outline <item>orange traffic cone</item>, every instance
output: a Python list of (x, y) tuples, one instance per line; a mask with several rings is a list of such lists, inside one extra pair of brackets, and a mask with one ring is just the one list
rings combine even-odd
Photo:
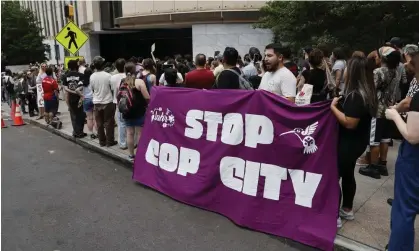
[(10, 120), (11, 120), (13, 121), (15, 116), (16, 106), (16, 101), (14, 100), (12, 100), (12, 103), (10, 115)]
[(21, 109), (19, 105), (20, 104), (16, 104), (16, 110), (14, 120), (13, 126), (20, 126), (25, 125), (25, 124), (22, 118)]
[(7, 127), (4, 122), (3, 118), (1, 118), (1, 128), (7, 128)]

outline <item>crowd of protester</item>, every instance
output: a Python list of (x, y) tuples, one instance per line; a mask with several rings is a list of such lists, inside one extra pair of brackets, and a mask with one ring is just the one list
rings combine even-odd
[[(215, 53), (214, 58), (198, 53), (193, 60), (191, 55), (168, 57), (163, 60), (138, 57), (133, 57), (127, 60), (121, 58), (112, 63), (99, 56), (94, 58), (89, 67), (84, 60), (70, 61), (66, 72), (60, 67), (32, 66), (26, 74), (21, 72), (14, 76), (8, 70), (2, 82), (2, 100), (8, 102), (17, 97), (24, 113), (27, 102), (29, 115), (34, 117), (35, 111), (49, 123), (56, 117), (60, 97), (64, 97), (70, 112), (74, 137), (82, 138), (89, 135), (83, 132), (85, 122), (91, 139), (98, 138), (101, 146), (113, 146), (119, 144), (120, 149), (128, 149), (130, 160), (134, 159), (134, 150), (140, 137), (152, 86), (180, 87), (202, 89), (239, 89), (268, 91), (294, 103), (299, 92), (306, 85), (312, 86), (313, 90), (309, 103), (331, 100), (330, 108), (340, 125), (337, 149), (339, 174), (341, 181), (341, 197), (337, 222), (339, 228), (342, 224), (341, 219), (354, 220), (353, 203), (356, 192), (355, 167), (360, 166), (359, 173), (377, 179), (388, 175), (387, 162), (388, 148), (394, 138), (403, 140), (396, 163), (395, 186), (395, 198), (388, 201), (392, 204), (390, 250), (413, 250), (415, 216), (419, 211), (419, 88), (417, 80), (419, 76), (419, 47), (412, 44), (404, 45), (399, 37), (393, 39), (369, 53), (355, 50), (349, 58), (342, 48), (329, 49), (326, 45), (308, 46), (302, 50), (303, 59), (300, 64), (293, 61), (290, 48), (277, 44), (267, 44), (263, 53), (253, 46), (242, 59), (235, 47), (226, 47), (223, 53)], [(115, 122), (118, 129), (118, 140), (114, 135)], [(43, 97), (43, 104), (37, 103), (39, 96)], [(42, 88), (37, 88), (38, 83)]]

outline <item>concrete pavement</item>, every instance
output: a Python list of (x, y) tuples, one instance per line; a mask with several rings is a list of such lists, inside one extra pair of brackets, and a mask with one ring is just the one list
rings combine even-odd
[(179, 203), (165, 196), (132, 181), (130, 169), (118, 162), (111, 161), (96, 153), (32, 125), (17, 127), (2, 128), (2, 245), (2, 250), (83, 251), (91, 250), (100, 251), (132, 251), (136, 250), (165, 251), (259, 251), (280, 251), (314, 250), (290, 241), (285, 244), (272, 236), (238, 227), (223, 216)]
[[(394, 164), (397, 157), (398, 142), (396, 142), (394, 147), (390, 148), (388, 156), (388, 165), (390, 176), (377, 180), (363, 176), (358, 173), (358, 167), (356, 168), (355, 173), (357, 184), (357, 191), (354, 203), (355, 220), (350, 222), (344, 222), (342, 229), (339, 232), (335, 242), (338, 246), (342, 246), (354, 250), (383, 250), (388, 241), (390, 230), (390, 215), (391, 207), (386, 204), (387, 198), (393, 197), (394, 179)], [(120, 149), (116, 146), (108, 148), (106, 147), (100, 147), (97, 140), (92, 140), (87, 138), (79, 140), (71, 137), (72, 129), (67, 108), (65, 102), (60, 102), (60, 110), (62, 114), (60, 117), (63, 122), (63, 129), (58, 131), (51, 128), (47, 128), (44, 121), (37, 121), (24, 115), (24, 117), (29, 123), (33, 123), (45, 128), (61, 136), (74, 141), (92, 150), (97, 151), (122, 162), (129, 164), (128, 156), (128, 152)], [(6, 115), (10, 113), (7, 106), (3, 104), (2, 109)], [(416, 234), (416, 250), (419, 250), (419, 235)], [(417, 221), (415, 227), (419, 230), (419, 221)], [(115, 136), (118, 132), (115, 128)]]

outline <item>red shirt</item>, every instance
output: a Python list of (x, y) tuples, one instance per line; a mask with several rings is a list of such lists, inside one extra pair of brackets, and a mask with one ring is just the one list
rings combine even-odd
[(54, 91), (58, 91), (59, 88), (57, 83), (52, 77), (48, 77), (48, 76), (44, 78), (42, 82), (43, 94), (44, 92), (43, 96), (44, 100), (53, 100), (55, 96), (55, 95)]
[(215, 81), (215, 78), (213, 72), (209, 70), (205, 69), (196, 69), (192, 71), (187, 73), (185, 77), (185, 86), (189, 88), (204, 89), (211, 89)]

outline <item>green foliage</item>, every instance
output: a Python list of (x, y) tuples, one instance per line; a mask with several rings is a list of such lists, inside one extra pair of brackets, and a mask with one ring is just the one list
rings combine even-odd
[(42, 28), (41, 30), (39, 23), (31, 10), (21, 7), (18, 1), (2, 1), (1, 6), (1, 26), (2, 62), (11, 65), (27, 64), (36, 61), (40, 62), (47, 59), (45, 53), (50, 51), (49, 45), (43, 44), (45, 37), (41, 35)]
[(305, 46), (310, 45), (314, 46), (323, 43), (332, 46), (340, 46), (352, 50), (362, 50), (368, 52), (382, 45), (392, 37), (397, 36), (412, 41), (419, 41), (419, 1), (404, 2), (394, 1), (395, 2), (383, 1), (333, 1), (328, 2), (318, 1), (269, 1), (261, 10), (262, 13), (260, 21), (255, 26), (261, 28), (270, 28), (274, 33), (276, 42), (280, 41), (289, 43), (294, 50), (298, 50)]

